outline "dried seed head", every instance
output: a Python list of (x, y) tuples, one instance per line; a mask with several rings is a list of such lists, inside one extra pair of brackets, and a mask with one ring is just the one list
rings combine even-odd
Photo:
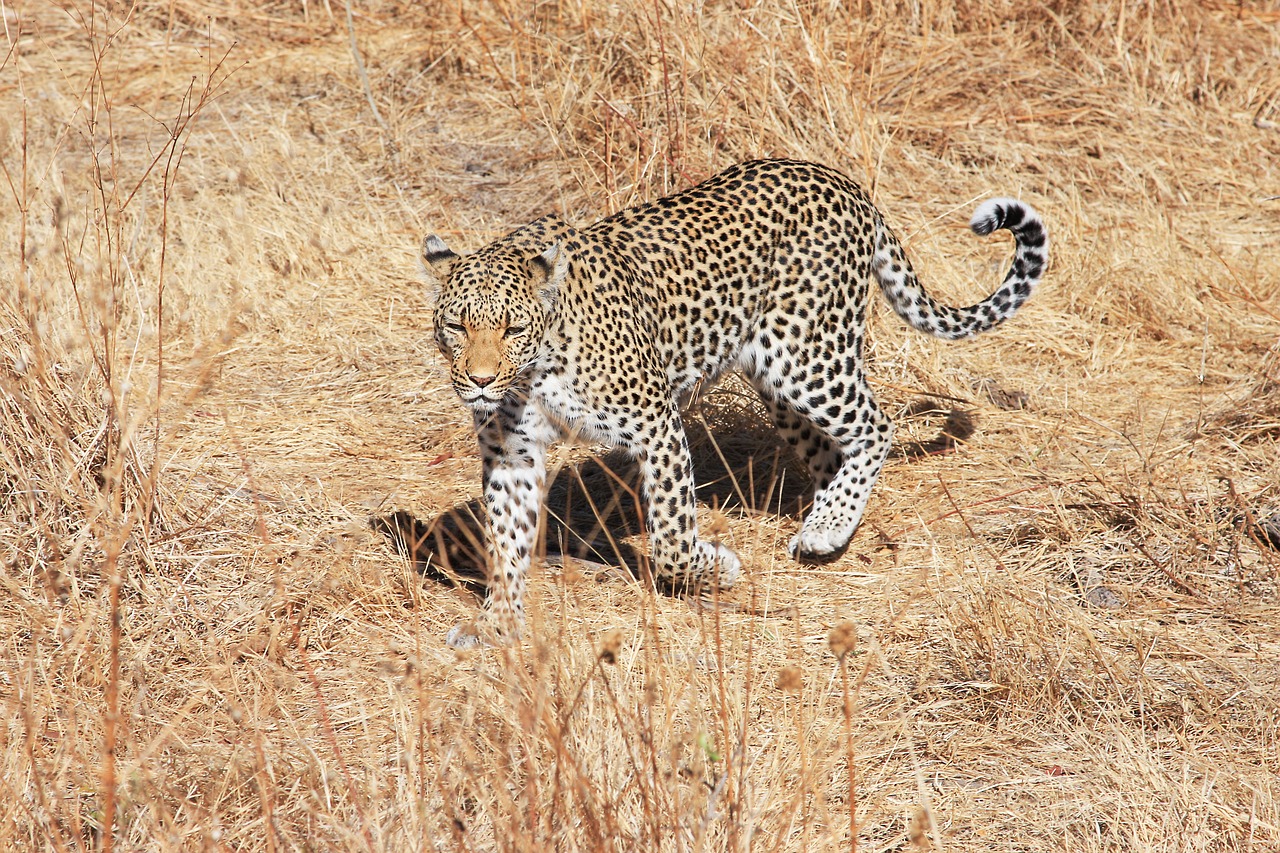
[(829, 646), (837, 658), (843, 659), (855, 650), (857, 639), (857, 632), (856, 625), (851, 621), (846, 620), (835, 626), (828, 635)]
[(584, 577), (581, 566), (577, 561), (565, 558), (563, 562), (561, 576), (566, 585), (581, 583)]
[(779, 671), (777, 684), (779, 689), (784, 693), (793, 694), (798, 694), (802, 691), (804, 683), (803, 672), (799, 666), (794, 665), (790, 665), (783, 668)]
[(601, 662), (607, 664), (614, 664), (617, 660), (617, 656), (622, 644), (623, 635), (620, 629), (615, 628), (608, 631), (602, 636), (599, 646), (598, 657)]
[(711, 511), (705, 530), (706, 536), (714, 541), (719, 541), (728, 537), (729, 531), (728, 521), (724, 513), (717, 509)]
[(929, 837), (931, 826), (929, 815), (923, 808), (917, 808), (908, 826), (908, 837), (913, 849), (924, 851), (931, 850), (933, 846)]

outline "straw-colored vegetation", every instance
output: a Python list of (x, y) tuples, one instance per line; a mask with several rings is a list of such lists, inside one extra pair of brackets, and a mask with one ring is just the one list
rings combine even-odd
[[(145, 2), (0, 3), (0, 673), (0, 850), (891, 850), (1280, 850), (1280, 13), (1276, 2), (613, 2)], [(583, 222), (761, 155), (823, 160), (864, 181), (905, 241), (926, 284), (951, 302), (968, 303), (994, 288), (1009, 247), (963, 228), (975, 203), (991, 194), (1020, 195), (1045, 214), (1055, 251), (1043, 288), (1014, 321), (974, 343), (935, 343), (878, 311), (871, 354), (876, 381), (907, 442), (933, 439), (943, 419), (920, 414), (919, 398), (970, 413), (977, 430), (953, 452), (891, 459), (848, 554), (816, 569), (786, 559), (805, 484), (739, 384), (727, 380), (691, 410), (707, 526), (742, 554), (748, 581), (717, 602), (657, 594), (615, 567), (643, 550), (626, 462), (578, 447), (558, 451), (549, 540), (571, 552), (535, 574), (531, 639), (515, 649), (453, 654), (442, 637), (477, 601), (440, 577), (465, 570), (479, 470), (470, 430), (435, 353), (414, 250), (428, 229), (471, 248), (550, 210)]]

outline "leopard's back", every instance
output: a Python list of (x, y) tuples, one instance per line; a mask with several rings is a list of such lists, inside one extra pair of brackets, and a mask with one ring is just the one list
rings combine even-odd
[(865, 314), (868, 274), (875, 247), (876, 212), (858, 185), (831, 168), (799, 161), (767, 160), (742, 163), (695, 187), (648, 204), (624, 210), (582, 231), (582, 239), (593, 247), (583, 272), (597, 289), (612, 278), (611, 266), (623, 264), (633, 272), (626, 292), (654, 325), (655, 341), (665, 359), (671, 385), (678, 391), (735, 363), (759, 335), (803, 338), (805, 323), (823, 315), (833, 322), (853, 323)]

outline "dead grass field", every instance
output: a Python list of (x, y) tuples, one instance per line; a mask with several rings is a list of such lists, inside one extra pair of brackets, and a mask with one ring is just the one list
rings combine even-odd
[[(235, 2), (49, 3), (1, 2), (0, 166), (0, 850), (605, 850), (1280, 851), (1280, 3), (1268, 2), (666, 2)], [(473, 593), (441, 582), (442, 555), (418, 564), (386, 528), (463, 517), (480, 486), (472, 434), (435, 353), (415, 249), (426, 230), (469, 249), (553, 209), (581, 223), (691, 183), (748, 156), (795, 156), (837, 165), (869, 186), (935, 294), (964, 305), (992, 290), (1008, 258), (1007, 241), (975, 239), (964, 226), (975, 203), (994, 193), (1021, 196), (1046, 216), (1055, 253), (1042, 289), (1014, 321), (978, 341), (946, 344), (912, 333), (883, 309), (874, 318), (873, 375), (907, 442), (934, 436), (940, 420), (907, 413), (922, 395), (974, 414), (978, 431), (952, 454), (891, 459), (849, 553), (827, 567), (798, 567), (785, 557), (805, 484), (738, 384), (728, 380), (693, 411), (705, 518), (743, 556), (748, 580), (720, 601), (698, 603), (655, 593), (611, 566), (641, 547), (623, 465), (612, 479), (584, 447), (559, 450), (549, 538), (585, 558), (556, 560), (533, 578), (533, 637), (518, 648), (455, 655), (442, 636), (477, 605)], [(467, 540), (444, 523), (423, 548), (464, 563)]]

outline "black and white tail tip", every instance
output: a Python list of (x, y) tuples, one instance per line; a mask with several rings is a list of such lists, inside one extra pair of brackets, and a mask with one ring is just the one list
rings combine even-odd
[(1039, 216), (1029, 205), (1012, 198), (998, 197), (982, 202), (971, 217), (970, 227), (979, 236), (986, 236), (999, 229), (1007, 229), (1014, 233), (1019, 244), (1032, 248), (1044, 248), (1046, 241), (1045, 229)]

